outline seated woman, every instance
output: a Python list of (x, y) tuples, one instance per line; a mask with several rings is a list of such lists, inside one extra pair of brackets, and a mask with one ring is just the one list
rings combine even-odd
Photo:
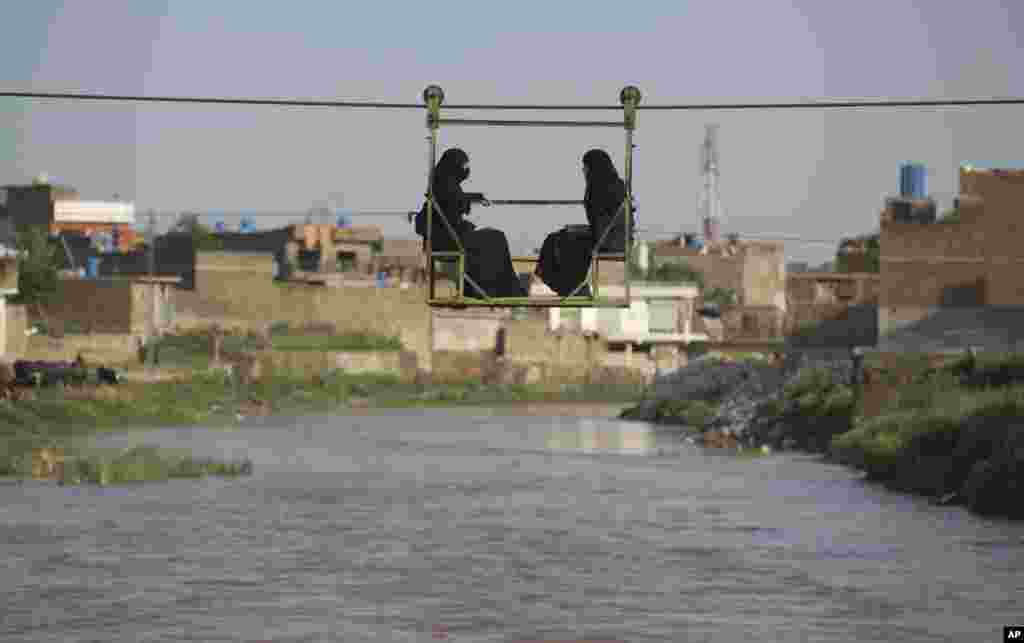
[[(442, 217), (442, 213), (466, 251), (466, 276), (471, 279), (490, 297), (523, 297), (527, 295), (514, 269), (506, 236), (499, 229), (478, 229), (465, 218), (474, 202), (488, 203), (481, 193), (465, 193), (461, 185), (469, 176), (469, 156), (460, 148), (450, 148), (443, 153), (434, 171), (433, 192), (441, 213), (434, 209), (430, 234), (432, 251), (453, 252), (459, 249)], [(416, 232), (426, 240), (426, 203), (416, 217)], [(464, 296), (478, 298), (482, 296), (467, 279), (464, 285)]]
[[(586, 279), (596, 243), (607, 232), (599, 251), (607, 253), (624, 253), (627, 245), (624, 217), (619, 215), (626, 196), (626, 185), (619, 176), (609, 155), (601, 149), (591, 149), (583, 157), (583, 169), (586, 185), (584, 204), (588, 226), (569, 226), (547, 236), (542, 247), (536, 273), (549, 287), (561, 296), (568, 296)], [(584, 285), (577, 294), (581, 296), (591, 296), (589, 285)], [(635, 214), (631, 218), (631, 229), (635, 227)]]

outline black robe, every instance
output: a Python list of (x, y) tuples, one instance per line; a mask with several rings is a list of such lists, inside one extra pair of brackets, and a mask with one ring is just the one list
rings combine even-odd
[[(606, 153), (590, 151), (583, 159), (589, 170), (584, 201), (587, 226), (569, 226), (548, 235), (542, 246), (537, 269), (538, 276), (553, 290), (561, 296), (568, 296), (579, 284), (585, 280), (589, 270), (594, 248), (603, 233), (611, 227), (601, 247), (601, 253), (623, 253), (627, 247), (625, 231), (625, 212), (620, 212), (626, 196), (626, 185), (618, 175)], [(591, 296), (589, 286), (584, 285), (576, 295), (580, 296)], [(631, 237), (635, 226), (635, 216), (631, 216)]]
[[(434, 173), (433, 190), (435, 198), (466, 252), (466, 276), (473, 280), (490, 297), (523, 297), (528, 295), (514, 269), (507, 239), (504, 233), (495, 229), (478, 229), (464, 217), (469, 214), (472, 203), (485, 199), (481, 193), (465, 193), (460, 184), (469, 176), (461, 169), (469, 158), (461, 150), (454, 148), (445, 152)], [(436, 208), (432, 214), (431, 244), (433, 251), (453, 252), (459, 249)], [(416, 217), (416, 231), (426, 240), (426, 203)], [(480, 298), (481, 294), (467, 279), (464, 283), (464, 296)]]

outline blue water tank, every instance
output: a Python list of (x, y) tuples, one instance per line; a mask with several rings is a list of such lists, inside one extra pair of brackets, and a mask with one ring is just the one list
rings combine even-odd
[(99, 275), (99, 264), (100, 258), (97, 256), (91, 256), (87, 258), (86, 277), (90, 279), (97, 279)]
[(377, 287), (382, 288), (386, 287), (386, 272), (380, 271), (377, 275)]
[(906, 199), (922, 200), (927, 198), (927, 171), (925, 165), (918, 163), (908, 163), (901, 164), (900, 173), (900, 196)]

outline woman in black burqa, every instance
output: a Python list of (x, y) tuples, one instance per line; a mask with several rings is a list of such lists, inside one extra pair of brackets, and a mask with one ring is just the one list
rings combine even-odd
[[(594, 246), (604, 233), (608, 231), (600, 250), (604, 253), (624, 253), (626, 247), (625, 218), (619, 210), (623, 205), (626, 195), (626, 184), (620, 177), (609, 155), (601, 149), (591, 149), (582, 158), (586, 186), (584, 205), (588, 226), (570, 226), (547, 236), (541, 249), (536, 274), (553, 290), (561, 296), (568, 296), (585, 279), (589, 270)], [(589, 285), (584, 285), (577, 294), (581, 296), (591, 296)], [(635, 217), (631, 216), (631, 230), (635, 228)]]
[[(476, 229), (475, 225), (465, 219), (473, 202), (488, 203), (483, 194), (464, 192), (461, 185), (470, 175), (468, 154), (460, 148), (450, 148), (443, 153), (434, 171), (433, 184), (434, 197), (466, 251), (466, 275), (474, 281), (491, 297), (522, 297), (527, 295), (514, 268), (506, 236), (499, 230), (490, 228)], [(431, 243), (433, 251), (447, 252), (458, 251), (457, 246), (436, 207), (432, 215)], [(416, 232), (426, 240), (426, 203), (416, 217)], [(468, 297), (481, 297), (480, 293), (466, 280), (463, 293)]]

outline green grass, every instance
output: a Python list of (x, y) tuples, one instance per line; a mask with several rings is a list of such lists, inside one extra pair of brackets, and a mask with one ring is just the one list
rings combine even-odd
[(636, 386), (589, 386), (563, 387), (557, 390), (536, 386), (489, 386), (470, 381), (452, 385), (422, 385), (400, 382), (396, 376), (385, 374), (346, 375), (340, 372), (312, 382), (307, 378), (282, 376), (262, 379), (247, 385), (240, 385), (219, 374), (198, 373), (185, 382), (128, 383), (115, 387), (127, 392), (122, 399), (69, 399), (56, 389), (38, 389), (36, 400), (0, 401), (0, 475), (15, 475), (24, 470), (25, 458), (33, 449), (53, 446), (68, 447), (101, 432), (140, 429), (180, 425), (226, 426), (235, 422), (235, 413), (250, 400), (265, 400), (271, 404), (272, 413), (293, 414), (334, 411), (356, 398), (368, 399), (370, 406), (380, 408), (443, 407), (455, 405), (496, 405), (526, 402), (624, 402), (635, 399), (641, 393)]
[[(271, 349), (281, 351), (394, 351), (402, 349), (399, 338), (365, 333), (348, 333), (337, 335), (289, 332), (286, 324), (277, 323), (271, 330)], [(164, 336), (160, 341), (159, 356), (161, 365), (176, 368), (183, 368), (201, 371), (210, 368), (209, 347), (209, 336), (204, 331), (184, 334)], [(228, 334), (223, 337), (221, 347), (225, 352), (249, 352), (259, 349), (259, 339), (253, 335)]]
[(72, 485), (83, 484), (113, 485), (146, 482), (159, 482), (177, 478), (200, 478), (209, 476), (234, 477), (250, 474), (253, 467), (249, 461), (223, 462), (208, 458), (196, 458), (190, 455), (178, 455), (152, 447), (140, 446), (124, 451), (108, 451), (93, 450), (75, 455), (65, 460), (63, 483)]
[(682, 425), (698, 430), (704, 430), (717, 411), (719, 404), (713, 401), (691, 400), (662, 400), (655, 406), (655, 421), (662, 424)]
[(894, 489), (933, 496), (956, 496), (975, 513), (1024, 518), (1024, 504), (1019, 500), (1024, 490), (1024, 359), (1018, 355), (990, 355), (962, 359), (943, 368), (921, 371), (910, 385), (904, 385), (877, 417), (858, 420), (851, 430), (833, 438), (830, 453), (838, 461), (865, 471), (869, 477)]
[(347, 333), (340, 335), (296, 335), (288, 334), (272, 336), (272, 346), (274, 350), (285, 351), (391, 351), (401, 350), (401, 341), (396, 337), (381, 336), (367, 333)]

